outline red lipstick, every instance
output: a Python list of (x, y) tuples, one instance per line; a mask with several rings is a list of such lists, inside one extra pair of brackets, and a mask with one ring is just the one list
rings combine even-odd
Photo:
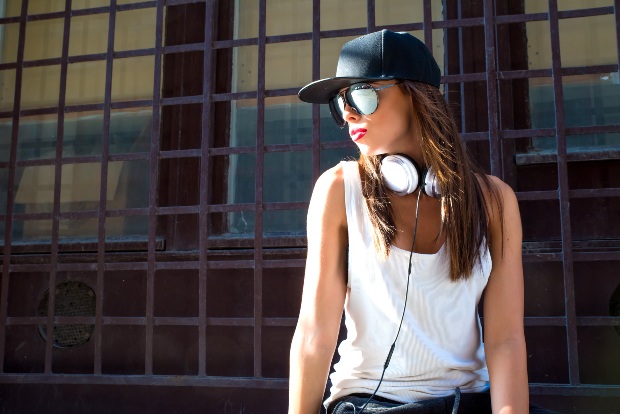
[(366, 129), (362, 128), (358, 128), (350, 130), (350, 135), (353, 140), (353, 141), (357, 141), (362, 138), (363, 138), (367, 131)]

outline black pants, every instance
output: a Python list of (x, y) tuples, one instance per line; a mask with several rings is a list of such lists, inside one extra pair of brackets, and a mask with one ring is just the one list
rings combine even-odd
[[(450, 396), (435, 398), (413, 403), (405, 404), (398, 403), (376, 396), (370, 401), (364, 410), (363, 414), (452, 414), (455, 403), (455, 394)], [(489, 391), (478, 393), (461, 393), (458, 405), (457, 414), (492, 414), (490, 395)], [(327, 410), (327, 414), (357, 414), (368, 399), (370, 395), (362, 394), (353, 394), (341, 398), (331, 402)], [(530, 414), (554, 414), (554, 412), (549, 411), (530, 403)]]

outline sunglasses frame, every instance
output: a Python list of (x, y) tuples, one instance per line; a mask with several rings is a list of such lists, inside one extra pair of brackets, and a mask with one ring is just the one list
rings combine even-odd
[[(329, 107), (331, 114), (339, 128), (343, 129), (347, 122), (340, 114), (337, 105), (337, 101), (339, 97), (342, 97), (346, 108), (348, 106), (357, 113), (361, 115), (370, 115), (376, 111), (379, 105), (379, 96), (378, 91), (397, 85), (402, 82), (398, 81), (393, 83), (376, 87), (367, 82), (359, 82), (351, 85), (345, 89), (337, 92), (329, 101)], [(374, 110), (369, 113), (365, 113), (357, 106), (352, 98), (351, 93), (352, 87), (353, 90), (362, 89), (372, 89), (375, 93), (377, 101), (377, 104)], [(361, 88), (367, 84), (368, 88)]]

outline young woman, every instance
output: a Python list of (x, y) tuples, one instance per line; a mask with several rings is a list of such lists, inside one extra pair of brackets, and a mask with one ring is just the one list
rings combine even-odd
[[(525, 343), (523, 328), (523, 287), (520, 214), (513, 190), (497, 178), (485, 175), (469, 158), (439, 87), (440, 71), (428, 49), (412, 35), (384, 30), (357, 38), (345, 44), (340, 55), (336, 77), (317, 81), (304, 87), (298, 95), (302, 101), (328, 104), (339, 127), (346, 127), (360, 152), (359, 161), (342, 162), (321, 175), (314, 188), (308, 214), (308, 253), (301, 309), (290, 352), (290, 413), (319, 413), (344, 311), (347, 335), (339, 347), (339, 360), (331, 377), (330, 395), (324, 403), (328, 413), (411, 413), (460, 412), (526, 413), (529, 409)], [(480, 297), (484, 296), (484, 337), (477, 311)]]

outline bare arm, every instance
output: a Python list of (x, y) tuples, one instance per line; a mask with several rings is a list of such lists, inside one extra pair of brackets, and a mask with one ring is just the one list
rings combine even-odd
[(493, 413), (509, 414), (516, 413), (529, 413), (529, 400), (527, 370), (526, 348), (523, 327), (524, 297), (523, 288), (522, 247), (522, 233), (519, 209), (516, 197), (511, 188), (500, 180), (493, 177), (492, 180), (499, 189), (503, 203), (503, 235), (501, 225), (500, 210), (491, 197), (486, 198), (490, 207), (490, 250), (493, 264), (489, 281), (484, 294), (484, 333), (485, 349), (491, 384), (491, 396)]
[(316, 183), (310, 204), (307, 224), (308, 250), (302, 300), (298, 324), (292, 341), (290, 354), (289, 409), (290, 414), (318, 413), (323, 395), (330, 365), (337, 341), (346, 293), (346, 252), (347, 240), (346, 213), (344, 201), (344, 185), (341, 166), (336, 166), (322, 175)]

